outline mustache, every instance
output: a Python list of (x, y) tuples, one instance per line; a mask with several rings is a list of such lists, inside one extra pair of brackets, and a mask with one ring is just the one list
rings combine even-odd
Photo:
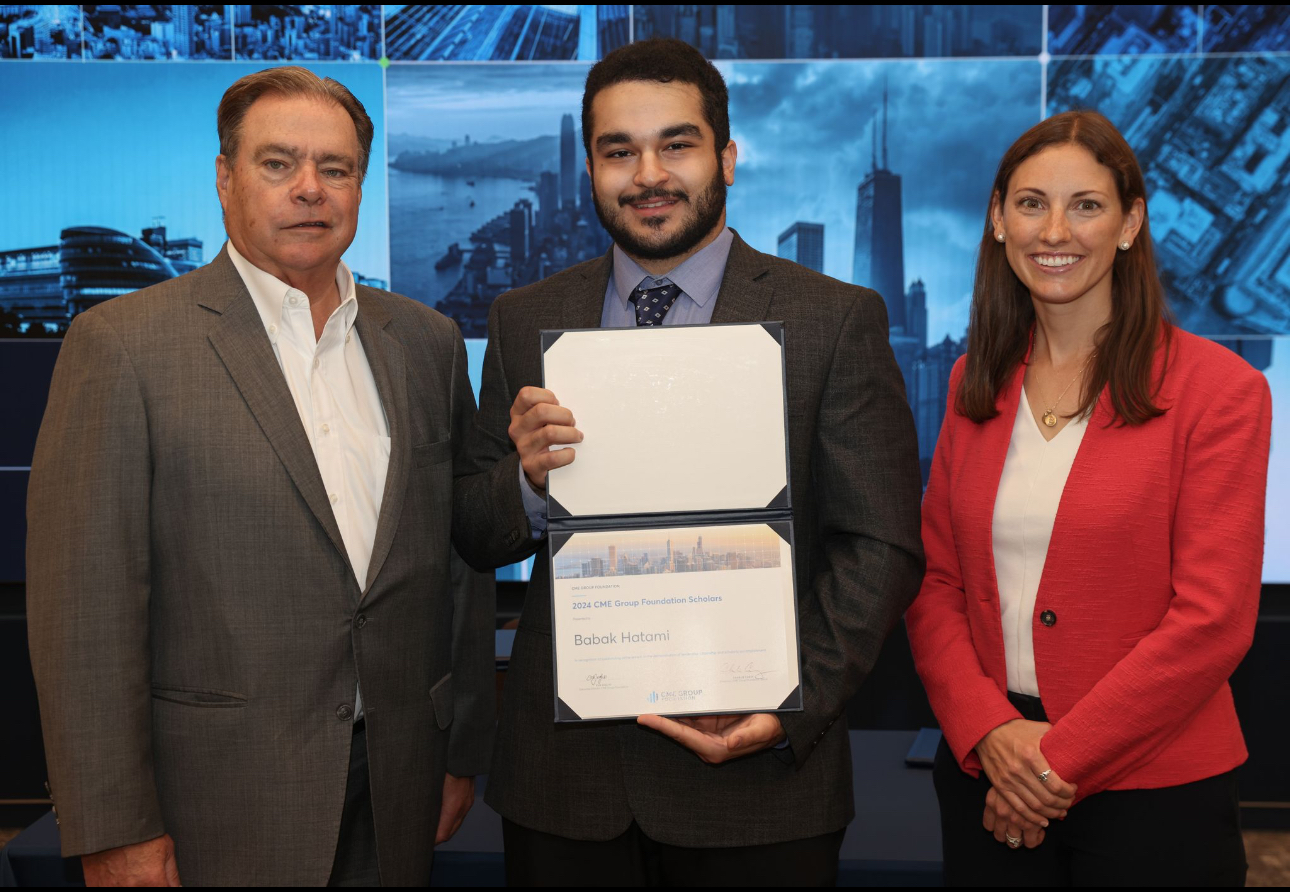
[(683, 191), (672, 191), (661, 189), (649, 189), (635, 195), (627, 196), (620, 196), (618, 203), (621, 208), (631, 204), (653, 201), (664, 199), (689, 202), (689, 195)]

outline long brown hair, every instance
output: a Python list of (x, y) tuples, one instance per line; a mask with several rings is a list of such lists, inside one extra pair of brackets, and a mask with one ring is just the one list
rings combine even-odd
[[(1045, 149), (1063, 145), (1080, 145), (1112, 172), (1123, 211), (1128, 212), (1138, 198), (1144, 199), (1142, 226), (1129, 251), (1117, 251), (1112, 272), (1112, 316), (1096, 335), (1097, 353), (1085, 379), (1080, 406), (1073, 416), (1089, 415), (1103, 390), (1108, 390), (1115, 417), (1124, 424), (1138, 425), (1166, 411), (1154, 402), (1161, 382), (1152, 380), (1156, 349), (1168, 349), (1172, 322), (1156, 267), (1145, 206), (1145, 182), (1134, 152), (1109, 119), (1094, 111), (1071, 111), (1055, 115), (1030, 128), (1008, 150), (1001, 160), (991, 192), (991, 204), (1005, 201), (1011, 177), (1022, 162)], [(966, 369), (957, 394), (955, 410), (978, 423), (999, 415), (996, 399), (1028, 351), (1035, 314), (1030, 293), (1009, 265), (1004, 246), (995, 240), (993, 220), (988, 209), (978, 256), (968, 332)]]

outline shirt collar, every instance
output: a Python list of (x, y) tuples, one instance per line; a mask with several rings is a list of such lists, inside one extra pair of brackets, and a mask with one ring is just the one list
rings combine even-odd
[(648, 273), (616, 245), (612, 249), (614, 290), (624, 307), (628, 306), (628, 299), (635, 288), (645, 279), (649, 279), (648, 288), (665, 281), (673, 283), (701, 308), (717, 296), (724, 274), (734, 233), (727, 227), (711, 243), (663, 276), (655, 277)]
[[(264, 325), (272, 341), (281, 327), (284, 306), (291, 297), (307, 300), (307, 295), (254, 265), (240, 254), (230, 239), (225, 243), (229, 256), (248, 290)], [(355, 281), (352, 272), (343, 260), (338, 263), (336, 281), (341, 300), (338, 308), (345, 333), (349, 333), (356, 320), (357, 308)]]

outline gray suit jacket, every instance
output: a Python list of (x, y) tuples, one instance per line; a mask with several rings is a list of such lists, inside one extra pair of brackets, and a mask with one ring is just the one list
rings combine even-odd
[(361, 681), (367, 725), (372, 793), (381, 873), (388, 884), (427, 883), (445, 772), (470, 776), (485, 771), (494, 718), (492, 582), (450, 568), (454, 457), (461, 451), (474, 411), (462, 339), (453, 322), (412, 300), (359, 285), (356, 325), (389, 420), (392, 448), (367, 585), (359, 589), (307, 438), (257, 310), (226, 252), (189, 275), (101, 304), (76, 318), (61, 349), (29, 479), (27, 564), (30, 641), (52, 788), (68, 857), (172, 834), (184, 884), (325, 884), (332, 866), (345, 791), (356, 682)]
[(458, 534), (460, 553), (477, 566), (499, 565), (538, 552), (508, 672), (487, 801), (503, 815), (524, 826), (574, 839), (605, 840), (622, 833), (634, 818), (651, 839), (675, 845), (709, 847), (763, 844), (821, 835), (844, 826), (854, 814), (845, 706), (869, 672), (885, 637), (918, 591), (923, 569), (919, 511), (920, 482), (915, 433), (900, 374), (889, 345), (884, 303), (876, 293), (819, 275), (801, 266), (754, 251), (736, 236), (711, 322), (784, 321), (785, 329), (795, 547), (805, 712), (781, 714), (792, 752), (767, 751), (714, 768), (666, 738), (628, 722), (554, 725), (549, 570), (546, 543), (532, 541), (519, 490), (518, 457), (507, 438), (508, 409), (520, 387), (542, 382), (539, 329), (598, 328), (611, 265), (609, 254), (503, 296), (492, 305), (480, 410), (470, 447), (473, 475), (457, 485), (458, 502), (485, 505)]

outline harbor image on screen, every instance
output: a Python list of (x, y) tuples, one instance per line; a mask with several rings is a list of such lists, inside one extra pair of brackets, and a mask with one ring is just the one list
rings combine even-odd
[(578, 119), (587, 65), (526, 64), (522, 65), (396, 66), (388, 76), (390, 218), (392, 225), (391, 264), (393, 289), (430, 305), (454, 319), (467, 338), (486, 337), (488, 310), (496, 296), (606, 252), (611, 242), (595, 214)]

